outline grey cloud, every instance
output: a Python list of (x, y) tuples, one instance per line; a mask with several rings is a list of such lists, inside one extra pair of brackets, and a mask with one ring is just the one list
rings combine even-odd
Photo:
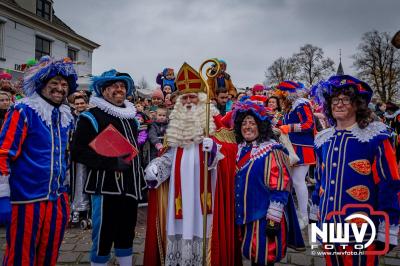
[(280, 56), (287, 57), (298, 51), (300, 46), (309, 43), (319, 46), (324, 49), (325, 54), (338, 61), (338, 49), (342, 48), (345, 71), (349, 69), (351, 62), (350, 56), (354, 53), (363, 33), (375, 29), (394, 32), (400, 27), (400, 16), (396, 15), (400, 9), (400, 1), (392, 0), (371, 1), (365, 0), (257, 0), (193, 1), (175, 0), (167, 1), (157, 0), (137, 1), (121, 0), (117, 1), (93, 0), (80, 1), (76, 0), (57, 0), (55, 4), (55, 13), (77, 32), (101, 44), (100, 48), (94, 53), (93, 70), (96, 75), (111, 67), (130, 72), (138, 81), (143, 75), (150, 84), (155, 84), (155, 76), (165, 67), (173, 67), (177, 70), (184, 61), (197, 68), (203, 60), (212, 57), (224, 58), (228, 63), (228, 70), (237, 86), (249, 86), (263, 81), (265, 68)]

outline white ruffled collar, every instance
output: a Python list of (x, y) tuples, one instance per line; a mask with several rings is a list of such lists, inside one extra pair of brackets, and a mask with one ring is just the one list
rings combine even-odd
[[(351, 132), (353, 136), (355, 136), (358, 141), (363, 142), (368, 142), (375, 137), (387, 131), (387, 127), (384, 123), (376, 121), (371, 123), (366, 127), (367, 128), (362, 129), (359, 127), (357, 123), (345, 130)], [(343, 131), (341, 130), (337, 130), (333, 127), (330, 127), (318, 133), (315, 139), (314, 145), (318, 148), (319, 148), (327, 141), (333, 136), (336, 131)]]
[(118, 118), (122, 118), (129, 119), (135, 118), (136, 114), (136, 109), (135, 107), (130, 101), (126, 100), (124, 102), (125, 107), (119, 107), (112, 104), (104, 99), (100, 97), (92, 96), (89, 103), (97, 107), (103, 111), (109, 114)]
[(294, 111), (299, 105), (304, 104), (310, 104), (310, 101), (307, 99), (303, 98), (299, 98), (297, 99), (296, 99), (292, 105), (291, 111)]
[(391, 115), (390, 115), (385, 112), (384, 115), (387, 119), (392, 119), (396, 117), (396, 116), (400, 114), (400, 109), (396, 111), (396, 112)]
[[(28, 106), (36, 112), (39, 116), (46, 124), (49, 127), (51, 127), (52, 120), (51, 115), (52, 117), (52, 112), (56, 107), (50, 104), (46, 101), (39, 95), (35, 92), (32, 96), (26, 97), (16, 102), (16, 105), (20, 104), (24, 104)], [(70, 107), (64, 104), (57, 108), (59, 109), (61, 116), (61, 126), (64, 128), (68, 127), (73, 121), (73, 117), (71, 113)]]

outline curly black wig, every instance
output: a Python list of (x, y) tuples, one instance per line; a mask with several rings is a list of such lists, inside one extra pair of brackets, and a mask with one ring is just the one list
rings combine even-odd
[(258, 118), (252, 111), (247, 111), (245, 112), (238, 112), (236, 117), (235, 120), (234, 131), (237, 143), (241, 143), (245, 141), (242, 135), (241, 131), (241, 127), (244, 120), (247, 116), (252, 116), (255, 120), (257, 124), (259, 135), (256, 141), (259, 144), (268, 141), (272, 139), (277, 140), (272, 130), (272, 127), (270, 122), (267, 118), (263, 121)]
[(362, 96), (358, 94), (354, 88), (349, 88), (348, 90), (338, 89), (333, 89), (333, 94), (328, 97), (326, 97), (327, 101), (327, 110), (326, 114), (329, 120), (333, 122), (335, 126), (337, 121), (333, 118), (331, 105), (332, 101), (332, 98), (337, 97), (342, 94), (350, 97), (353, 105), (357, 108), (356, 113), (356, 119), (358, 126), (362, 129), (366, 128), (373, 120), (372, 115), (372, 111), (368, 107), (367, 101)]

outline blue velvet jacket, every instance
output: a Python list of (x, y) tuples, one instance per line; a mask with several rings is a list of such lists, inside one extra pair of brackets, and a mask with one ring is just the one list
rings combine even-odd
[(291, 142), (295, 145), (313, 147), (314, 141), (314, 121), (311, 106), (308, 100), (303, 98), (299, 98), (293, 103), (292, 108), (286, 115), (285, 113), (283, 124), (286, 125), (290, 125), (289, 138)]
[(290, 178), (288, 158), (287, 154), (282, 145), (274, 141), (270, 141), (260, 144), (256, 144), (249, 146), (243, 144), (239, 145), (238, 149), (237, 162), (239, 162), (251, 148), (249, 159), (242, 165), (237, 165), (237, 170), (235, 180), (235, 221), (238, 225), (248, 223), (262, 218), (266, 216), (269, 207), (271, 203), (286, 206), (289, 192), (287, 191)]
[(37, 94), (23, 99), (10, 108), (0, 135), (0, 197), (5, 196), (11, 196), (11, 203), (22, 203), (39, 201), (44, 200), (56, 200), (61, 193), (66, 191), (64, 184), (68, 158), (67, 147), (73, 127), (73, 117), (68, 106), (64, 105), (57, 107), (50, 104)]
[[(317, 166), (315, 171), (316, 187), (312, 197), (313, 204), (318, 205), (319, 209), (320, 222), (329, 221), (344, 223), (344, 218), (353, 213), (361, 211), (357, 208), (349, 209), (345, 215), (335, 215), (328, 219), (328, 214), (333, 211), (341, 211), (346, 204), (368, 204), (376, 211), (385, 211), (389, 216), (390, 224), (397, 226), (399, 222), (400, 212), (400, 181), (396, 163), (395, 154), (390, 139), (390, 134), (382, 122), (373, 122), (364, 129), (360, 129), (357, 124), (346, 130), (337, 130), (332, 127), (320, 132), (316, 137), (315, 146), (317, 157)], [(370, 217), (376, 224), (383, 219), (375, 216)]]

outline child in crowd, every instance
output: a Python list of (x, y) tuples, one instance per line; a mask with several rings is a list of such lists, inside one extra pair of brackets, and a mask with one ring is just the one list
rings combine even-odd
[(173, 107), (173, 105), (171, 101), (171, 95), (173, 94), (167, 94), (165, 97), (164, 104), (165, 102), (165, 107), (169, 110), (171, 110)]
[(144, 103), (141, 101), (139, 100), (135, 102), (135, 107), (138, 113), (140, 112), (144, 112)]
[(145, 114), (141, 111), (138, 110), (136, 115), (135, 117), (136, 119), (139, 123), (138, 141), (138, 146), (141, 147), (142, 147), (145, 142), (147, 141), (148, 137), (148, 132), (147, 134), (148, 129), (148, 125), (147, 123), (148, 118), (146, 114)]
[(138, 139), (139, 155), (141, 159), (141, 163), (144, 168), (146, 167), (150, 160), (150, 145), (148, 141), (148, 135), (149, 121), (150, 123), (149, 118), (145, 113), (138, 111), (135, 117), (138, 122), (139, 122), (140, 126), (139, 125)]
[(150, 125), (149, 132), (149, 139), (151, 146), (150, 155), (151, 159), (153, 159), (157, 157), (159, 151), (162, 150), (164, 137), (168, 123), (167, 110), (164, 106), (163, 106), (157, 108), (156, 115), (156, 120)]
[(151, 105), (157, 107), (163, 105), (164, 101), (164, 95), (160, 88), (158, 86), (153, 92), (151, 100)]
[(158, 108), (157, 106), (152, 106), (149, 108), (148, 109), (146, 113), (148, 115), (149, 119), (149, 123), (154, 123), (152, 122), (156, 121), (156, 112)]
[(163, 88), (167, 85), (171, 88), (171, 92), (176, 90), (175, 85), (175, 77), (174, 70), (171, 68), (165, 68), (162, 72), (157, 75), (156, 82)]
[(169, 85), (165, 85), (162, 90), (164, 95), (165, 98), (167, 95), (172, 93), (172, 89)]

